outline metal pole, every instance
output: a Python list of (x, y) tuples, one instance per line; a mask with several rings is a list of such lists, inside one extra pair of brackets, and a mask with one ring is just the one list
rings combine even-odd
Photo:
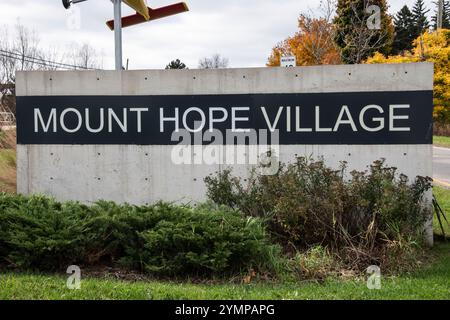
[(114, 20), (115, 42), (115, 69), (118, 70), (122, 70), (122, 23), (121, 4), (121, 0), (114, 0)]
[(441, 29), (442, 28), (443, 18), (443, 0), (438, 0), (438, 5), (437, 22), (437, 29)]

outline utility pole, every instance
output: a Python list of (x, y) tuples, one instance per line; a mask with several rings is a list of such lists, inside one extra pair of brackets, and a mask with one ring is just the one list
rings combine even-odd
[(442, 28), (443, 18), (443, 1), (445, 0), (438, 0), (438, 4), (437, 21), (437, 29), (441, 29)]
[[(114, 30), (115, 48), (115, 70), (119, 71), (123, 70), (122, 33), (122, 27), (127, 27), (149, 21), (167, 17), (184, 12), (189, 11), (188, 6), (183, 2), (181, 2), (154, 9), (147, 6), (146, 0), (127, 0), (129, 1), (122, 0), (109, 0), (113, 3), (114, 9), (114, 19), (107, 22), (107, 26), (112, 30)], [(127, 5), (135, 10), (136, 14), (128, 16), (122, 18), (122, 14), (121, 9), (122, 1)], [(87, 1), (88, 0), (62, 0), (64, 8), (69, 9), (73, 3), (74, 4)], [(128, 68), (128, 61), (127, 63), (127, 70)]]
[(119, 71), (123, 69), (122, 60), (122, 23), (121, 4), (121, 0), (114, 0), (114, 22), (115, 44), (115, 69)]

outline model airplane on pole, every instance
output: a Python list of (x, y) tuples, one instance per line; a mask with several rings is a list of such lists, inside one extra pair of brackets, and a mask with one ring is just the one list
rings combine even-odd
[[(114, 20), (107, 21), (106, 24), (110, 29), (115, 31), (116, 57), (116, 70), (122, 70), (122, 39), (121, 30), (123, 27), (127, 27), (146, 22), (154, 20), (189, 11), (188, 6), (183, 2), (177, 3), (162, 7), (156, 8), (151, 8), (147, 6), (146, 0), (110, 0), (114, 5)], [(124, 3), (136, 11), (136, 14), (124, 17), (121, 14), (121, 3)], [(62, 0), (63, 6), (68, 9), (74, 4), (87, 1), (88, 0)]]

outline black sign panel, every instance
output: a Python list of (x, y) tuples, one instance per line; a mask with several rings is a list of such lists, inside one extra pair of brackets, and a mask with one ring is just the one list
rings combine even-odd
[(226, 133), (246, 136), (249, 130), (259, 132), (263, 129), (270, 134), (275, 129), (279, 135), (279, 144), (432, 144), (432, 112), (433, 106), (432, 91), (408, 91), (400, 92), (309, 93), (292, 94), (191, 95), (151, 96), (51, 96), (17, 97), (17, 117), (18, 135), (17, 140), (19, 144), (124, 144), (147, 145), (176, 145), (180, 142), (172, 137), (174, 131), (186, 131), (193, 137), (212, 130), (224, 134), (223, 144), (232, 144), (226, 138)]

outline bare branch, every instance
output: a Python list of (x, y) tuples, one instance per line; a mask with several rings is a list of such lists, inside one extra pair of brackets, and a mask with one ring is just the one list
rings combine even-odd
[(220, 54), (214, 54), (211, 58), (206, 57), (204, 58), (199, 61), (199, 66), (197, 66), (201, 69), (214, 69), (227, 68), (229, 64), (229, 60), (227, 58), (223, 57), (222, 58)]

